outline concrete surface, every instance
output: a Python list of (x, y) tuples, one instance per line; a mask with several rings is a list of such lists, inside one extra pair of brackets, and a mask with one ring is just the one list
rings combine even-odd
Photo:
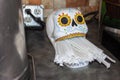
[(60, 67), (53, 62), (54, 58), (54, 53), (55, 55), (54, 49), (51, 44), (47, 37), (46, 33), (45, 31), (27, 30), (26, 31), (26, 35), (27, 45), (28, 53), (32, 55), (34, 58), (35, 59), (36, 75), (37, 80), (120, 80), (120, 62), (107, 50), (101, 45), (100, 45), (98, 41), (98, 37), (97, 24), (93, 22), (93, 23), (88, 24), (89, 30), (87, 37), (88, 39), (99, 47), (103, 49), (104, 49), (105, 53), (109, 55), (111, 57), (117, 61), (117, 63), (116, 64), (112, 64), (110, 69), (108, 69), (102, 64), (97, 63), (99, 62), (94, 62), (92, 63), (88, 66), (83, 68), (77, 69), (70, 69), (66, 67)]

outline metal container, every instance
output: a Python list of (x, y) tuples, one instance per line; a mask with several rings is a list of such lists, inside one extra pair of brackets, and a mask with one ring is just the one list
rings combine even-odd
[(25, 40), (24, 31), (23, 20), (21, 6), (21, 0), (0, 0), (0, 80), (28, 80), (30, 72), (29, 74), (28, 58), (27, 60), (26, 49)]

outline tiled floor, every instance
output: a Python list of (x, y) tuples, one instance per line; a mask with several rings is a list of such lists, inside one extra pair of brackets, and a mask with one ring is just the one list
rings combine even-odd
[(108, 69), (103, 65), (96, 62), (91, 63), (89, 66), (83, 68), (77, 69), (70, 69), (66, 67), (60, 67), (53, 62), (54, 58), (54, 49), (48, 39), (45, 31), (40, 31), (30, 30), (26, 30), (27, 43), (27, 47), (28, 53), (32, 55), (34, 58), (35, 59), (36, 75), (37, 80), (120, 80), (120, 62), (107, 50), (101, 45), (99, 44), (97, 34), (98, 36), (97, 25), (96, 23), (91, 23), (87, 26), (89, 27), (89, 31), (87, 37), (89, 40), (101, 48), (104, 49), (105, 53), (109, 55), (110, 57), (114, 58), (117, 62), (116, 64), (112, 64), (110, 69)]

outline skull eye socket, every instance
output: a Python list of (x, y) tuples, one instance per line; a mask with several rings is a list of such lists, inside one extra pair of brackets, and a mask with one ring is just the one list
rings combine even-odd
[(61, 18), (61, 23), (63, 24), (67, 24), (68, 23), (68, 19), (66, 17), (62, 17), (64, 18)]
[(68, 14), (64, 14), (64, 13), (60, 15), (59, 14), (58, 21), (59, 25), (62, 27), (66, 27), (66, 26), (70, 25), (71, 21), (70, 15), (69, 17)]
[(82, 14), (78, 13), (76, 13), (75, 18), (76, 23), (80, 24), (84, 24), (85, 22)]
[(80, 16), (78, 16), (77, 19), (78, 22), (82, 22), (83, 20), (84, 19)]

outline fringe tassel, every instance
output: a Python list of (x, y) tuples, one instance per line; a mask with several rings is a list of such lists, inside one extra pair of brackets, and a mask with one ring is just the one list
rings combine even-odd
[(93, 44), (89, 41), (86, 39), (82, 37), (77, 37), (75, 38), (68, 39), (61, 41), (59, 41), (55, 43), (56, 54), (55, 57), (54, 62), (60, 65), (61, 66), (65, 65), (64, 64), (69, 67), (72, 68), (84, 67), (84, 66), (88, 65), (88, 63), (93, 61), (96, 60), (100, 63), (102, 63), (108, 68), (110, 67), (110, 63), (109, 63), (106, 61), (105, 60), (106, 58), (110, 60), (111, 62), (115, 63), (115, 60), (114, 60), (102, 52), (104, 51), (100, 49)]

